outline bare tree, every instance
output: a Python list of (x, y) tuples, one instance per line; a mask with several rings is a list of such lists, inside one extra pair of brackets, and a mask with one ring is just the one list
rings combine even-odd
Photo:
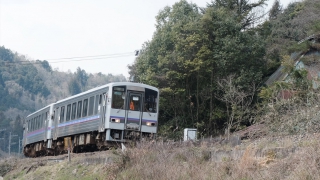
[(252, 85), (250, 89), (244, 90), (239, 86), (235, 84), (235, 75), (230, 75), (225, 78), (217, 81), (217, 88), (219, 89), (220, 93), (216, 93), (215, 96), (217, 99), (225, 103), (226, 107), (227, 116), (226, 129), (226, 133), (228, 136), (228, 140), (230, 135), (230, 130), (233, 128), (237, 128), (242, 121), (246, 118), (250, 118), (251, 106), (256, 91), (256, 87), (254, 83)]

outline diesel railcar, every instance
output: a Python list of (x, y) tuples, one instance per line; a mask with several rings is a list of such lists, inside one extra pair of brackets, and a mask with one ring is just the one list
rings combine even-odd
[(23, 145), (25, 156), (32, 157), (43, 155), (53, 155), (62, 153), (68, 151), (77, 152), (99, 150), (103, 150), (120, 143), (127, 142), (144, 138), (152, 138), (157, 134), (158, 121), (159, 99), (159, 90), (155, 87), (139, 83), (125, 82), (117, 82), (104, 85), (73, 96), (60, 100), (41, 109), (27, 116), (25, 120)]

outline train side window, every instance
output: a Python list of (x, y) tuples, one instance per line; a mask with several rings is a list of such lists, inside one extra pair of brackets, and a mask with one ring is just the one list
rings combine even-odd
[(158, 92), (147, 88), (145, 90), (144, 110), (144, 112), (149, 112), (156, 113), (157, 111), (157, 100)]
[(42, 113), (41, 116), (41, 127), (42, 129), (44, 122), (43, 124), (44, 118), (44, 113)]
[(43, 128), (45, 126), (46, 118), (46, 112), (44, 112), (43, 115), (43, 122), (42, 120), (43, 124)]
[(44, 113), (40, 114), (40, 128), (42, 128), (43, 122), (43, 114)]
[(113, 87), (112, 98), (112, 108), (115, 109), (124, 109), (125, 107), (125, 101), (126, 97), (125, 88), (124, 86), (116, 86), (118, 87)]
[(83, 104), (83, 108), (82, 117), (86, 117), (87, 115), (88, 99), (84, 99)]
[(34, 120), (34, 126), (33, 130), (36, 130), (37, 128), (37, 117), (35, 117)]
[(37, 130), (37, 126), (38, 118), (36, 115), (34, 122), (35, 120), (34, 125), (34, 130)]
[(37, 116), (37, 120), (36, 129), (39, 129), (40, 125), (40, 116)]
[(33, 131), (33, 119), (32, 117), (31, 121), (30, 125), (31, 123), (30, 127), (30, 131)]
[(37, 126), (38, 122), (38, 116), (36, 116), (35, 119), (35, 123), (34, 130), (37, 130), (38, 126), (37, 128), (38, 124)]
[(48, 125), (46, 124), (48, 115), (48, 110), (46, 113), (45, 111), (44, 122), (45, 125)]
[(40, 124), (39, 123), (39, 116), (37, 116), (36, 129), (39, 129)]
[(71, 104), (67, 105), (67, 110), (66, 117), (66, 121), (69, 121), (70, 119), (71, 112), (70, 114), (71, 110)]
[(45, 114), (46, 116), (46, 112), (45, 111), (42, 115), (42, 127), (44, 127), (46, 121), (45, 117), (46, 117)]
[(32, 127), (33, 131), (36, 130), (36, 121), (37, 117), (34, 117), (33, 122), (33, 129)]
[(90, 115), (88, 116), (93, 115), (94, 105), (94, 96), (92, 96), (91, 98), (90, 96), (89, 103), (89, 110), (88, 115)]
[(43, 128), (45, 126), (46, 118), (46, 112), (44, 112), (43, 115)]
[(99, 95), (96, 95), (95, 105), (94, 110), (94, 114), (97, 114), (98, 112), (98, 110), (99, 106), (98, 108), (99, 99)]
[(34, 130), (35, 118), (33, 118), (32, 121), (32, 127), (31, 128), (33, 132)]
[(33, 130), (36, 130), (36, 123), (37, 117), (34, 118), (33, 126)]
[(30, 133), (31, 129), (31, 119), (29, 119), (28, 124), (28, 130)]
[(42, 128), (41, 127), (41, 113), (38, 117), (38, 129)]
[(71, 120), (74, 120), (76, 116), (76, 103), (74, 103), (73, 102), (72, 107)]
[(36, 117), (34, 117), (33, 120), (33, 129), (32, 127), (33, 131), (36, 129)]
[(77, 118), (81, 118), (82, 106), (82, 101), (78, 101), (77, 114)]
[(62, 106), (60, 110), (60, 123), (64, 122), (64, 116), (65, 110), (65, 106)]
[(39, 117), (39, 129), (41, 129), (42, 125), (42, 114), (40, 114)]

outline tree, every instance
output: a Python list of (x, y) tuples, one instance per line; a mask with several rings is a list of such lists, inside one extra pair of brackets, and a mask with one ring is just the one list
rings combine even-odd
[(280, 2), (279, 0), (275, 0), (269, 12), (269, 20), (273, 20), (276, 19), (279, 14), (281, 14), (282, 10), (282, 5), (281, 7)]
[(49, 72), (52, 72), (52, 68), (48, 62), (49, 61), (43, 60), (44, 61), (36, 60), (36, 62), (39, 62), (42, 66), (43, 68)]
[(252, 111), (251, 104), (252, 106), (253, 101), (256, 91), (256, 85), (253, 83), (249, 91), (248, 89), (244, 90), (238, 85), (236, 85), (235, 80), (235, 76), (233, 75), (229, 75), (229, 76), (223, 79), (218, 80), (217, 84), (218, 88), (221, 93), (216, 93), (215, 97), (224, 103), (225, 103), (226, 107), (226, 112), (228, 116), (228, 118), (226, 122), (226, 133), (229, 139), (230, 134), (230, 130), (233, 128), (237, 129), (244, 118), (249, 119), (250, 119), (250, 114)]
[(6, 61), (9, 62), (13, 62), (14, 58), (14, 54), (10, 49), (6, 49), (4, 46), (0, 46), (0, 60)]
[(78, 66), (76, 73), (75, 72), (76, 79), (79, 85), (80, 85), (81, 91), (84, 91), (87, 83), (87, 81), (89, 77), (85, 70), (84, 70), (79, 67)]
[(2, 85), (3, 88), (5, 86), (4, 81), (2, 77), (1, 68), (0, 71), (0, 89)]
[(80, 85), (76, 79), (73, 79), (69, 82), (68, 87), (69, 91), (71, 95), (73, 95), (78, 94), (82, 92), (81, 89)]
[(225, 8), (227, 12), (231, 14), (231, 16), (236, 16), (237, 18), (238, 23), (240, 23), (242, 29), (246, 29), (248, 28), (258, 21), (263, 16), (258, 16), (253, 10), (258, 7), (260, 7), (265, 4), (266, 0), (258, 0), (258, 2), (254, 3), (250, 3), (250, 0), (216, 0), (209, 4), (209, 7), (220, 8)]
[(129, 66), (130, 71), (130, 75), (134, 75), (137, 81), (156, 86), (161, 89), (161, 94), (160, 111), (162, 115), (159, 121), (170, 126), (174, 125), (173, 129), (184, 129), (182, 127), (193, 127), (197, 126), (204, 134), (211, 134), (218, 133), (220, 128), (224, 125), (226, 118), (223, 112), (222, 102), (214, 97), (217, 90), (216, 81), (221, 77), (226, 77), (230, 74), (235, 74), (234, 83), (239, 86), (244, 90), (249, 89), (252, 85), (252, 81), (256, 84), (260, 82), (263, 74), (263, 58), (265, 51), (265, 44), (255, 32), (250, 30), (243, 31), (243, 25), (236, 14), (231, 12), (225, 7), (209, 7), (202, 11), (195, 5), (184, 1), (180, 1), (171, 7), (167, 7), (160, 11), (157, 17), (156, 31), (151, 41), (147, 42), (143, 45), (141, 53), (136, 59), (133, 65)]

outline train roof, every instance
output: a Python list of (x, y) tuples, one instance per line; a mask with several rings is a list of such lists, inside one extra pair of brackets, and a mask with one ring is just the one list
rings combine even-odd
[(54, 105), (54, 103), (52, 103), (48, 105), (43, 108), (40, 109), (28, 115), (27, 118), (45, 109), (49, 107)]
[(88, 93), (94, 92), (104, 88), (109, 87), (125, 85), (129, 85), (143, 87), (151, 89), (157, 91), (159, 91), (158, 88), (148, 85), (142, 83), (126, 82), (112, 82), (114, 83), (110, 83), (91, 89), (86, 91), (64, 99), (60, 100), (56, 102), (57, 104), (74, 98), (79, 97)]

